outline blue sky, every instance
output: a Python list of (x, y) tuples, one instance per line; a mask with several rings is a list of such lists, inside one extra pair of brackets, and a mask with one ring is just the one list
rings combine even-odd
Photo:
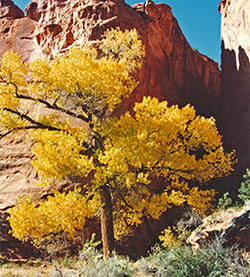
[[(176, 17), (181, 28), (188, 41), (193, 48), (197, 48), (201, 53), (205, 54), (220, 63), (221, 44), (220, 37), (220, 15), (218, 11), (218, 8), (220, 0), (207, 0), (209, 1), (201, 0), (163, 0), (161, 1), (155, 0), (154, 3), (165, 3), (171, 6), (174, 16)], [(24, 9), (25, 5), (32, 0), (13, 0), (20, 8)], [(135, 3), (143, 2), (143, 0), (124, 0), (131, 5)]]

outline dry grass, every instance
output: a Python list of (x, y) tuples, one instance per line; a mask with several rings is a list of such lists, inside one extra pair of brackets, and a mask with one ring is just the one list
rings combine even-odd
[(1, 268), (0, 271), (0, 276), (3, 277), (35, 277), (42, 276), (51, 277), (52, 270), (52, 266), (51, 268), (49, 267), (44, 268), (42, 267), (34, 267), (25, 268), (19, 267), (13, 266), (15, 267), (5, 268)]
[(67, 276), (67, 274), (71, 273), (71, 276), (77, 276), (77, 272), (75, 269), (71, 268), (66, 268), (61, 264), (57, 263), (53, 264), (43, 263), (39, 263), (39, 265), (22, 264), (20, 265), (15, 264), (11, 263), (8, 263), (0, 266), (0, 277), (56, 277), (59, 275), (56, 275), (57, 267), (63, 274), (63, 276)]

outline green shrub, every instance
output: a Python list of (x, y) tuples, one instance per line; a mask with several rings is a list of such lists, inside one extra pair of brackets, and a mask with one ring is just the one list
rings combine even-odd
[(146, 258), (142, 258), (138, 263), (138, 269), (142, 274), (160, 277), (203, 277), (223, 277), (221, 276), (229, 277), (242, 277), (249, 276), (250, 272), (249, 265), (245, 264), (239, 252), (236, 248), (223, 248), (221, 240), (215, 240), (214, 242), (207, 245), (200, 249), (194, 254), (189, 246), (175, 248), (171, 250), (161, 250), (152, 254)]
[(64, 267), (70, 267), (71, 261), (71, 259), (68, 255), (67, 253), (64, 258), (63, 263)]
[(222, 198), (219, 198), (217, 207), (220, 209), (226, 209), (230, 207), (232, 207), (233, 202), (230, 196), (230, 194), (231, 193), (227, 192), (225, 193), (224, 193)]
[(250, 171), (247, 167), (246, 172), (247, 173), (243, 175), (244, 180), (245, 181), (241, 182), (241, 186), (239, 190), (237, 191), (239, 192), (238, 197), (244, 202), (249, 202), (250, 200)]

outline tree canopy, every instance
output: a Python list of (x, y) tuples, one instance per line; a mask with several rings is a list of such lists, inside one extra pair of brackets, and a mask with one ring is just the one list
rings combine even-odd
[[(118, 238), (129, 231), (131, 226), (136, 226), (141, 223), (144, 216), (157, 219), (169, 208), (186, 203), (196, 209), (205, 210), (216, 192), (205, 187), (211, 179), (230, 174), (235, 159), (234, 152), (225, 153), (222, 144), (222, 139), (217, 130), (215, 120), (197, 115), (194, 108), (189, 105), (182, 108), (175, 106), (169, 107), (166, 101), (160, 102), (157, 98), (144, 97), (142, 102), (135, 104), (133, 113), (128, 112), (117, 118), (113, 112), (115, 108), (123, 99), (131, 94), (137, 85), (133, 75), (143, 62), (144, 48), (135, 30), (122, 32), (118, 29), (112, 29), (104, 34), (101, 40), (82, 48), (72, 48), (65, 54), (61, 54), (55, 60), (39, 59), (29, 65), (24, 64), (16, 54), (8, 52), (3, 55), (0, 71), (0, 115), (1, 137), (24, 131), (33, 142), (32, 150), (35, 156), (32, 163), (41, 178), (43, 184), (51, 186), (58, 181), (76, 176), (88, 180), (82, 182), (81, 186), (68, 194), (57, 192), (37, 207), (29, 200), (20, 200), (17, 206), (10, 210), (10, 222), (15, 236), (22, 240), (28, 239), (41, 240), (44, 236), (63, 231), (71, 235), (84, 224), (86, 218), (96, 215), (101, 216), (104, 252), (107, 257), (114, 246), (114, 235)], [(59, 217), (51, 210), (56, 207), (61, 211)]]

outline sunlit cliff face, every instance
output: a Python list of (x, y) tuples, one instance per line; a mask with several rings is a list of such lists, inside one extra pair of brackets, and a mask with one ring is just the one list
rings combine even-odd
[(249, 59), (250, 57), (250, 1), (248, 0), (226, 0), (222, 1), (220, 6), (221, 18), (221, 23), (222, 39), (224, 43), (224, 48), (228, 50), (234, 50), (236, 57), (236, 64), (238, 70), (240, 63), (239, 60), (239, 47), (241, 47), (245, 52)]

